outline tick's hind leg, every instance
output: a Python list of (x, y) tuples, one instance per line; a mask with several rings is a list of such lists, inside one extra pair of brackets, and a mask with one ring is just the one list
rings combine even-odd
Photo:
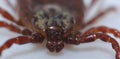
[[(83, 25), (83, 28), (92, 24), (101, 19), (98, 18), (100, 18), (111, 12), (116, 10), (116, 8), (114, 7), (110, 7), (105, 10), (101, 10), (102, 8), (101, 4), (102, 6), (102, 2), (100, 5), (100, 8), (98, 10), (99, 13), (96, 15), (94, 15), (96, 16), (91, 19), (89, 20), (91, 21), (89, 21)], [(87, 10), (88, 11), (97, 3), (95, 2), (99, 2), (96, 0), (92, 0), (91, 5), (90, 3), (89, 7), (86, 7), (86, 9), (85, 14)]]
[(94, 23), (99, 20), (101, 19), (98, 19), (113, 11), (115, 11), (115, 8), (113, 7), (111, 7), (103, 11), (99, 11), (101, 12), (99, 13), (89, 21), (88, 22), (84, 24), (84, 27), (88, 26)]
[(18, 21), (15, 20), (13, 16), (12, 16), (6, 11), (1, 8), (0, 9), (0, 14), (4, 17), (10, 21), (11, 21), (17, 24), (17, 25), (21, 25), (22, 27), (22, 24), (20, 20)]
[(92, 0), (89, 6), (85, 8), (87, 9), (85, 10), (88, 10), (92, 8), (98, 1), (99, 0)]
[(16, 8), (11, 4), (10, 0), (4, 0), (7, 2), (8, 6), (10, 6), (15, 12), (16, 10)]

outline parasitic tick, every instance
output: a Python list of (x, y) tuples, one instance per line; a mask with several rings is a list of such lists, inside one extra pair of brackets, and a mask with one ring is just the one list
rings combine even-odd
[[(88, 30), (84, 33), (80, 33), (81, 30), (87, 26), (94, 23), (99, 18), (102, 16), (103, 16), (115, 8), (110, 7), (104, 11), (102, 11), (97, 15), (91, 19), (88, 23), (84, 23), (85, 12), (95, 4), (96, 0), (92, 0), (92, 2), (90, 6), (88, 7), (87, 8), (83, 2), (83, 0), (17, 0), (17, 6), (19, 17), (19, 21), (17, 21), (6, 11), (1, 8), (0, 9), (0, 14), (4, 17), (8, 19), (10, 21), (16, 23), (13, 25), (14, 24), (7, 24), (6, 22), (0, 21), (0, 27), (4, 27), (11, 31), (22, 34), (24, 36), (20, 36), (13, 38), (12, 38), (5, 42), (0, 48), (0, 54), (1, 54), (3, 50), (10, 48), (14, 43), (17, 44), (22, 45), (20, 44), (35, 43), (41, 43), (45, 40), (47, 41), (46, 44), (46, 46), (50, 52), (59, 52), (64, 48), (64, 44), (72, 44), (77, 45), (83, 43), (93, 42), (97, 39), (99, 39), (105, 42), (108, 42), (112, 44), (112, 48), (115, 50), (116, 54), (116, 59), (120, 59), (120, 48), (118, 42), (113, 38), (106, 33), (110, 33), (112, 34), (116, 37), (120, 37), (120, 33), (118, 30), (104, 26), (95, 27)], [(15, 25), (18, 25), (24, 28), (23, 30), (16, 26)], [(67, 2), (69, 1), (69, 3)]]

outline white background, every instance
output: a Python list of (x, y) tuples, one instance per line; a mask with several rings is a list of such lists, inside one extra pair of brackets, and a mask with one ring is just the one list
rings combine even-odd
[[(32, 44), (18, 45), (14, 44), (12, 47), (8, 49), (3, 51), (2, 56), (1, 55), (0, 59), (115, 59), (115, 52), (112, 48), (110, 43), (107, 43), (100, 40), (96, 40), (95, 42), (82, 44), (75, 46), (77, 45), (65, 45), (65, 47), (61, 52), (57, 53), (52, 53), (48, 51), (44, 44), (40, 45), (42, 44)], [(120, 30), (120, 0), (97, 0), (100, 2), (96, 4), (90, 11), (85, 18), (86, 19), (91, 19), (89, 18), (94, 17), (95, 14), (97, 14), (98, 9), (104, 10), (110, 7), (110, 6), (114, 6), (118, 9), (114, 12), (108, 13), (107, 15), (102, 18), (99, 19), (101, 20), (97, 22), (89, 27), (88, 28), (92, 27), (96, 27), (99, 26), (104, 25), (111, 28), (116, 28), (114, 29)], [(1, 45), (6, 41), (9, 39), (20, 35), (21, 34), (18, 34), (11, 32), (8, 30), (4, 28), (0, 28), (0, 45)], [(1, 7), (8, 11), (16, 18), (19, 18), (15, 15), (17, 14), (14, 12), (13, 11), (5, 2), (5, 0), (0, 0), (0, 7)], [(6, 19), (0, 16), (0, 20), (3, 21), (9, 22), (10, 21), (6, 21)], [(115, 39), (119, 42), (120, 42), (120, 39), (118, 38)], [(85, 0), (87, 2), (91, 0)], [(103, 3), (102, 4), (102, 5), (99, 4)], [(13, 1), (15, 0), (11, 0)]]

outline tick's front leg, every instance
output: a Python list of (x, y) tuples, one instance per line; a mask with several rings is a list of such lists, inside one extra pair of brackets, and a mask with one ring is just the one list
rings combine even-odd
[(42, 43), (44, 39), (44, 37), (40, 34), (36, 34), (38, 33), (34, 34), (30, 37), (25, 36), (21, 36), (14, 38), (10, 39), (6, 42), (0, 47), (0, 56), (2, 52), (2, 51), (11, 47), (14, 43), (16, 44), (23, 45), (21, 44), (34, 43)]
[(116, 54), (116, 59), (120, 59), (120, 49), (119, 45), (117, 41), (106, 34), (102, 33), (97, 33), (93, 34), (90, 34), (86, 36), (83, 36), (82, 38), (82, 35), (79, 42), (82, 43), (94, 42), (95, 40), (99, 39), (105, 42), (108, 42), (112, 44), (112, 48), (115, 50)]
[(120, 38), (120, 31), (116, 30), (118, 29), (109, 28), (105, 26), (98, 26), (100, 27), (95, 27), (88, 30), (84, 33), (84, 35), (88, 35), (94, 33), (98, 33), (99, 32), (108, 34), (106, 33), (108, 33), (112, 34), (116, 37)]
[(116, 59), (120, 59), (120, 49), (119, 45), (116, 40), (107, 35), (108, 34), (102, 33), (94, 33), (84, 36), (80, 36), (80, 34), (72, 35), (65, 39), (65, 42), (69, 44), (75, 44), (86, 43), (93, 42), (98, 39), (99, 39), (103, 41), (108, 42), (112, 44), (112, 48), (115, 50), (116, 54)]
[(86, 43), (93, 42), (98, 39), (102, 40), (103, 41), (108, 42), (112, 44), (112, 48), (115, 50), (116, 54), (116, 59), (120, 59), (120, 48), (118, 42), (114, 39), (109, 36), (105, 33), (91, 33), (90, 35), (90, 33), (86, 35), (85, 34), (81, 35), (79, 33), (77, 34), (73, 34), (72, 36), (72, 34), (68, 36), (65, 40), (66, 43), (71, 44), (75, 44)]
[(81, 36), (79, 35), (81, 35), (79, 31), (78, 33), (72, 34), (72, 33), (68, 35), (65, 39), (65, 43), (69, 44), (73, 44), (77, 45), (80, 44), (80, 40)]
[(13, 45), (13, 43), (21, 45), (22, 44), (30, 43), (32, 39), (28, 37), (20, 36), (19, 37), (13, 38), (4, 43), (0, 48), (0, 56), (2, 52), (2, 51), (9, 48)]

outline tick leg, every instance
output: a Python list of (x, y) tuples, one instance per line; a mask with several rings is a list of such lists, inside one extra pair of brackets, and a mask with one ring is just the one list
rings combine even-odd
[(25, 35), (32, 35), (31, 31), (30, 31), (27, 29), (22, 30), (19, 28), (11, 24), (8, 24), (4, 22), (0, 21), (0, 27), (2, 27), (6, 28), (11, 31)]
[(102, 32), (103, 33), (110, 33), (114, 35), (116, 37), (120, 38), (120, 32), (118, 30), (111, 28), (110, 28), (103, 26), (99, 26), (101, 27), (93, 28), (92, 28), (88, 30), (83, 34), (88, 35), (92, 33)]
[(96, 0), (92, 0), (92, 1), (89, 7), (91, 7), (98, 1)]
[(0, 27), (4, 27), (10, 30), (11, 31), (19, 33), (22, 31), (17, 27), (11, 24), (8, 24), (4, 22), (0, 21)]
[(16, 8), (11, 4), (9, 0), (6, 0), (7, 4), (15, 11), (16, 11)]
[(116, 59), (120, 59), (120, 49), (119, 45), (116, 40), (112, 38), (106, 34), (102, 33), (94, 33), (96, 34), (92, 34), (85, 36), (81, 37), (79, 41), (81, 43), (85, 43), (92, 42), (98, 39), (99, 39), (106, 42), (110, 42), (112, 44), (112, 48), (115, 50), (116, 54)]
[(18, 36), (20, 37), (13, 38), (4, 43), (0, 48), (0, 56), (2, 52), (2, 51), (11, 47), (14, 43), (16, 44), (23, 45), (21, 44), (34, 43), (42, 43), (44, 38), (39, 34), (34, 34), (34, 35), (30, 37), (22, 36)]
[(78, 34), (73, 35), (75, 34), (71, 35), (73, 34), (69, 35), (69, 37), (65, 38), (65, 43), (72, 44), (76, 44), (77, 45), (81, 43), (84, 43), (93, 42), (98, 39), (102, 40), (103, 41), (108, 42), (112, 44), (112, 48), (115, 50), (116, 54), (116, 59), (120, 59), (120, 48), (118, 42), (116, 40), (109, 36), (105, 33), (93, 33), (86, 35), (85, 36), (86, 33), (82, 35), (79, 34), (81, 33), (76, 33)]
[(0, 14), (4, 17), (8, 19), (8, 20), (13, 22), (19, 25), (22, 25), (20, 20), (18, 21), (17, 21), (6, 11), (0, 8)]
[(115, 11), (115, 8), (111, 7), (109, 8), (104, 11), (102, 11), (99, 13), (93, 18), (88, 22), (85, 24), (84, 23), (84, 27), (88, 26), (94, 23), (99, 20), (101, 19), (98, 19), (104, 16), (112, 11)]
[(32, 32), (30, 30), (26, 29), (25, 29), (21, 31), (21, 34), (30, 36), (31, 34), (32, 36)]
[(3, 44), (0, 48), (0, 56), (2, 52), (2, 51), (9, 48), (13, 45), (13, 43), (21, 45), (22, 44), (30, 43), (31, 41), (32, 40), (28, 37), (20, 36), (9, 40)]
[(68, 44), (73, 44), (77, 45), (81, 43), (79, 42), (81, 37), (81, 36), (80, 32), (75, 33), (77, 34), (70, 34), (66, 37), (65, 38), (64, 42)]
[(88, 7), (85, 9), (88, 10), (94, 6), (98, 0), (92, 0), (92, 1)]

